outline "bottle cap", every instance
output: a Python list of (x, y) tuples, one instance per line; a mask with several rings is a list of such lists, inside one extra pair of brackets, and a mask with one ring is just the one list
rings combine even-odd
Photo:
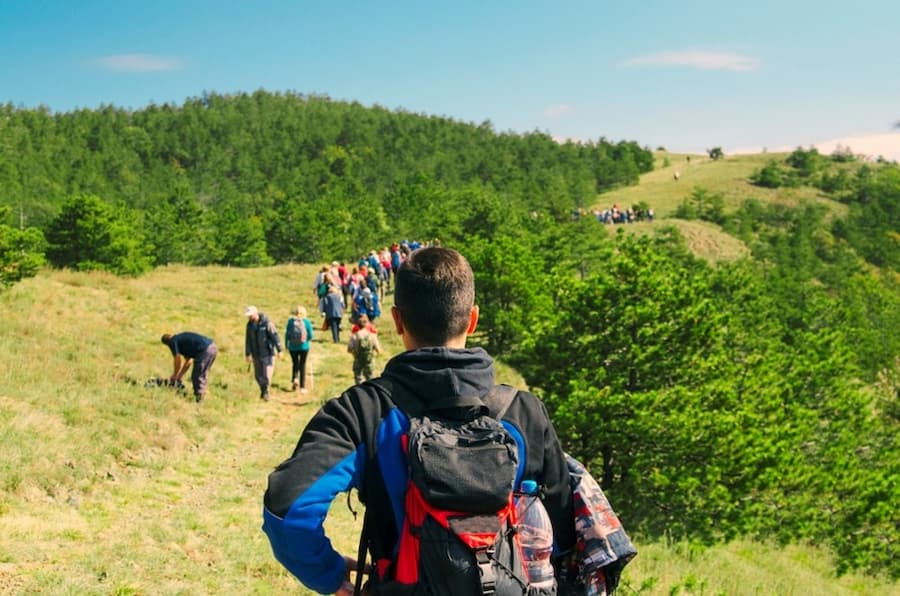
[(525, 494), (534, 495), (538, 493), (538, 485), (536, 481), (532, 480), (523, 480), (520, 485), (520, 491)]

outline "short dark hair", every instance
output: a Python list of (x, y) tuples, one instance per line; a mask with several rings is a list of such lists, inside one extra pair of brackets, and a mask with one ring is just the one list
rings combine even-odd
[(404, 327), (418, 340), (426, 345), (443, 346), (449, 340), (466, 332), (475, 298), (474, 277), (470, 264), (458, 251), (443, 247), (425, 247), (417, 250), (401, 265), (396, 274), (395, 305), (399, 310)]
[(161, 337), (161, 343), (165, 344), (166, 345), (170, 345), (172, 340), (173, 335), (166, 333), (168, 334), (163, 334)]

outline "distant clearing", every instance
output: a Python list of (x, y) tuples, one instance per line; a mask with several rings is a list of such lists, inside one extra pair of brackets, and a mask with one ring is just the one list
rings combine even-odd
[[(828, 198), (817, 189), (810, 187), (768, 189), (755, 186), (748, 180), (754, 171), (762, 167), (771, 159), (784, 160), (788, 153), (768, 153), (728, 156), (715, 161), (704, 155), (692, 155), (657, 152), (654, 171), (642, 175), (638, 185), (620, 188), (598, 195), (594, 206), (603, 209), (617, 204), (624, 209), (642, 201), (653, 208), (658, 218), (665, 218), (673, 215), (679, 204), (689, 197), (695, 187), (700, 186), (714, 193), (721, 193), (725, 201), (726, 210), (734, 210), (745, 200), (753, 198), (765, 203), (778, 203), (793, 206), (805, 201), (823, 204), (838, 214), (846, 213), (846, 206)], [(675, 172), (679, 172), (679, 180), (675, 179)]]

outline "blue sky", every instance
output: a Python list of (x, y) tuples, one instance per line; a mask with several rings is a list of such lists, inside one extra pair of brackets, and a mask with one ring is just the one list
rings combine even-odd
[(545, 131), (559, 138), (631, 140), (653, 147), (699, 152), (716, 145), (729, 151), (789, 148), (856, 139), (855, 151), (864, 152), (874, 139), (886, 148), (874, 152), (900, 158), (900, 2), (889, 0), (846, 2), (753, 0), (545, 1), (276, 1), (0, 0), (0, 101), (29, 108), (44, 105), (57, 112), (106, 104), (138, 109), (150, 103), (179, 102), (207, 91), (227, 93), (260, 89), (312, 93), (479, 123), (489, 119), (498, 131)]

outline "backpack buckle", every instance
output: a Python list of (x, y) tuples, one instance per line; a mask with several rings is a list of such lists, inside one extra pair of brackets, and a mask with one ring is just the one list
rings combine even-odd
[(496, 591), (496, 577), (491, 562), (492, 549), (486, 547), (475, 550), (475, 558), (478, 566), (481, 582), (481, 592), (483, 596), (492, 596)]

